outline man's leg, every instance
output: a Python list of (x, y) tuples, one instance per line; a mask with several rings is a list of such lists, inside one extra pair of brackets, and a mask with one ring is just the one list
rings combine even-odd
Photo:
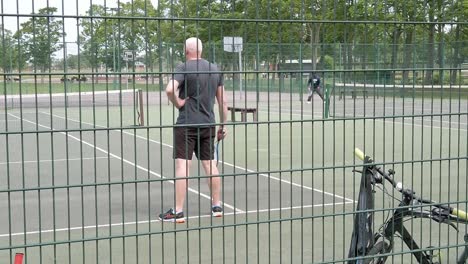
[(219, 175), (219, 171), (217, 167), (216, 166), (216, 161), (212, 160), (201, 160), (205, 173), (210, 176), (211, 176), (208, 180), (208, 186), (210, 187), (212, 200), (212, 205), (215, 206), (220, 206), (221, 181), (220, 177), (217, 175)]
[(313, 95), (313, 91), (310, 86), (309, 88), (308, 86), (308, 97), (307, 102), (311, 102), (311, 100)]
[(175, 200), (175, 208), (176, 212), (182, 212), (186, 195), (188, 177), (189, 175), (189, 170), (191, 166), (191, 160), (180, 159), (176, 159), (175, 164), (176, 165), (175, 172), (176, 179), (175, 186), (176, 195)]
[(174, 130), (174, 149), (175, 171), (175, 208), (171, 208), (166, 212), (161, 213), (159, 216), (159, 220), (181, 223), (185, 222), (183, 210), (187, 187), (187, 183), (194, 145), (194, 141), (192, 135), (193, 133), (187, 128), (176, 127)]
[(223, 212), (221, 205), (220, 197), (221, 193), (221, 180), (219, 176), (219, 172), (214, 159), (214, 139), (216, 135), (216, 131), (215, 127), (201, 129), (200, 137), (200, 149), (198, 157), (201, 162), (206, 175), (212, 176), (208, 178), (208, 185), (211, 191), (211, 195), (212, 215), (216, 217), (221, 217)]
[(212, 201), (211, 206), (212, 216), (217, 217), (222, 217), (223, 213), (223, 209), (221, 205), (221, 198), (220, 200), (221, 192), (221, 180), (219, 176), (219, 172), (216, 166), (216, 162), (213, 160), (202, 160), (202, 164), (204, 168), (206, 174), (212, 176), (208, 180), (208, 185), (211, 191), (211, 195)]

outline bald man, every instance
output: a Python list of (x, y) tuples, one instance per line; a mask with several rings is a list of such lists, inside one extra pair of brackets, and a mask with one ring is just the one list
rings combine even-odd
[[(177, 66), (174, 74), (166, 88), (166, 94), (173, 105), (180, 111), (174, 129), (174, 152), (176, 181), (175, 186), (175, 208), (171, 208), (166, 212), (159, 215), (159, 220), (180, 223), (185, 223), (183, 209), (187, 187), (187, 178), (189, 174), (193, 152), (201, 162), (206, 175), (209, 175), (208, 184), (211, 190), (211, 212), (214, 217), (221, 217), (223, 213), (220, 199), (221, 185), (218, 169), (214, 160), (214, 139), (222, 140), (226, 135), (226, 130), (223, 124), (227, 122), (227, 110), (226, 96), (224, 92), (223, 77), (217, 66), (201, 58), (202, 50), (202, 42), (197, 38), (188, 38), (184, 46), (186, 62)], [(216, 122), (213, 107), (214, 109), (215, 98), (218, 103), (221, 124), (216, 132)]]

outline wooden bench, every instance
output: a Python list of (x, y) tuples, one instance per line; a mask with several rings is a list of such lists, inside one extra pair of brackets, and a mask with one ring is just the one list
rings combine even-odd
[(232, 122), (235, 122), (235, 114), (236, 112), (240, 112), (241, 114), (241, 120), (242, 122), (246, 122), (247, 118), (247, 113), (252, 113), (253, 115), (253, 121), (257, 121), (257, 109), (255, 108), (250, 108), (232, 107), (228, 107), (228, 110), (231, 111), (231, 116)]
[[(360, 94), (361, 93), (363, 97), (367, 98), (369, 97), (368, 95), (368, 91), (366, 90), (351, 90), (350, 92), (353, 99), (357, 98), (358, 94)], [(339, 101), (340, 100), (345, 96), (345, 91), (340, 91)]]

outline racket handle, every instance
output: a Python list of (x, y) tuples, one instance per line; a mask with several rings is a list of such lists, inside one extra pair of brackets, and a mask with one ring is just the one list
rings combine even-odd
[(354, 152), (356, 156), (360, 159), (364, 161), (365, 157), (365, 155), (362, 150), (358, 149), (360, 148), (355, 148)]
[(468, 214), (465, 212), (456, 208), (453, 208), (453, 209), (451, 213), (459, 218), (463, 220), (468, 220)]
[(16, 253), (15, 255), (15, 259), (14, 264), (21, 264), (23, 263), (23, 259), (24, 255), (23, 253)]

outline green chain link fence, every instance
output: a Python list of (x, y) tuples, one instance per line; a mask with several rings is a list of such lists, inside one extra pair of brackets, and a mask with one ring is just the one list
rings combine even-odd
[[(464, 238), (468, 231), (465, 220), (438, 209), (439, 205), (466, 211), (468, 203), (468, 66), (468, 2), (459, 0), (376, 1), (304, 0), (209, 1), (195, 0), (66, 1), (62, 0), (36, 1), (1, 1), (0, 76), (0, 263), (14, 263), (16, 254), (24, 253), (23, 263), (368, 263), (376, 252), (389, 263), (454, 263), (468, 244)], [(160, 222), (157, 215), (175, 205), (175, 163), (173, 157), (173, 130), (178, 112), (167, 99), (165, 88), (177, 65), (184, 61), (183, 41), (193, 35), (203, 40), (203, 57), (219, 65), (224, 81), (228, 106), (255, 109), (255, 118), (229, 114), (228, 134), (218, 148), (222, 195), (223, 218), (211, 217), (211, 192), (206, 183), (213, 177), (206, 174), (197, 158), (192, 163), (184, 208), (185, 224)], [(383, 171), (394, 170), (395, 188), (388, 184), (364, 185), (372, 189), (373, 205), (363, 212), (360, 194), (363, 161), (354, 156), (355, 147), (364, 150)], [(376, 235), (374, 243), (366, 244), (357, 256), (350, 253), (354, 222), (364, 215)], [(318, 73), (325, 98), (323, 102), (316, 94), (307, 104), (307, 82), (312, 72)], [(223, 38), (242, 37), (242, 52), (226, 52)], [(427, 206), (398, 192), (401, 187), (435, 203)], [(404, 244), (409, 235), (417, 243)]]

